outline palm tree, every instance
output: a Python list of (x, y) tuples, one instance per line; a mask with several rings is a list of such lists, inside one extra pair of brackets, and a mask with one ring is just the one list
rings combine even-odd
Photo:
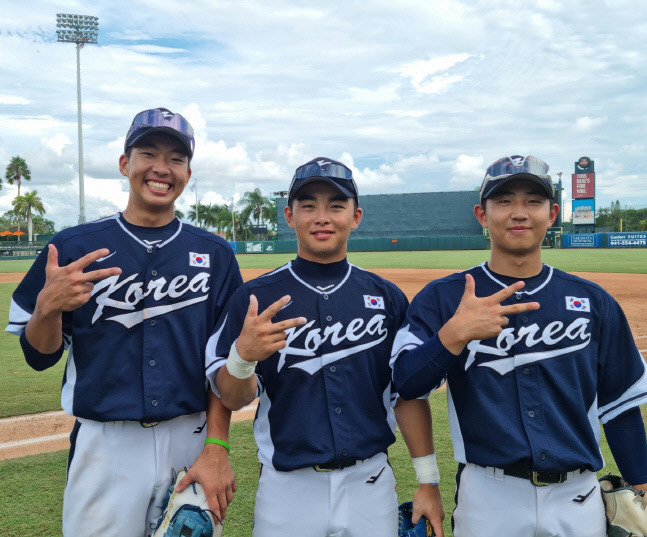
[(271, 200), (263, 195), (258, 187), (251, 192), (246, 192), (239, 203), (243, 206), (240, 216), (241, 222), (247, 223), (252, 215), (256, 222), (256, 226), (260, 226), (261, 221), (271, 221), (274, 214), (273, 209), (273, 204)]
[[(17, 184), (18, 189), (17, 196), (20, 197), (20, 188), (22, 180), (31, 180), (31, 172), (25, 160), (19, 156), (13, 156), (6, 168), (5, 178), (10, 185)], [(20, 229), (20, 213), (18, 213), (18, 229)]]
[(178, 209), (175, 209), (174, 212), (175, 216), (180, 219), (183, 219), (184, 217), (184, 216), (183, 212)]
[(205, 217), (207, 213), (207, 205), (204, 205), (198, 202), (199, 203), (191, 205), (188, 215), (188, 219), (194, 222), (199, 228), (200, 224), (205, 222)]
[(32, 240), (33, 230), (32, 213), (36, 212), (42, 215), (46, 212), (41, 198), (37, 195), (37, 191), (35, 190), (31, 192), (26, 192), (24, 196), (17, 196), (12, 202), (17, 215), (26, 215), (28, 226), (28, 239), (30, 243)]

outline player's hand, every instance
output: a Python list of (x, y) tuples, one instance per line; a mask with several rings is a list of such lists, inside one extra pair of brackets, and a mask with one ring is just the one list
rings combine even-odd
[(96, 250), (71, 263), (66, 266), (60, 267), (58, 263), (58, 253), (56, 247), (49, 243), (47, 260), (45, 271), (46, 279), (45, 284), (37, 299), (37, 306), (43, 315), (72, 311), (82, 306), (90, 300), (92, 291), (94, 287), (93, 281), (100, 280), (112, 276), (121, 274), (122, 270), (118, 267), (112, 267), (86, 272), (82, 271), (98, 259), (109, 255), (110, 251), (105, 248)]
[(232, 499), (237, 487), (234, 473), (231, 466), (227, 450), (222, 446), (214, 444), (207, 444), (203, 450), (182, 480), (180, 481), (176, 490), (180, 492), (192, 483), (197, 481), (202, 486), (210, 508), (220, 520), (224, 521), (227, 508)]
[(307, 319), (301, 317), (294, 318), (273, 323), (272, 318), (292, 299), (288, 294), (272, 304), (259, 315), (258, 310), (258, 301), (254, 295), (250, 295), (250, 302), (244, 324), (236, 343), (236, 349), (243, 360), (250, 361), (262, 361), (286, 346), (285, 340), (287, 336), (285, 330), (305, 324)]
[(645, 483), (641, 484), (633, 485), (631, 486), (637, 490), (641, 491), (641, 490), (647, 493), (647, 483)]
[(475, 281), (471, 274), (465, 274), (466, 281), (464, 293), (460, 303), (453, 317), (439, 331), (438, 336), (445, 347), (454, 354), (458, 355), (470, 341), (487, 339), (498, 336), (509, 322), (508, 315), (539, 309), (540, 304), (536, 302), (519, 303), (510, 305), (502, 305), (501, 303), (513, 294), (523, 288), (525, 284), (522, 280), (488, 297), (477, 297), (475, 293)]
[(442, 524), (445, 517), (445, 514), (438, 485), (424, 484), (420, 484), (413, 497), (413, 502), (412, 521), (414, 525), (418, 522), (421, 516), (425, 516), (430, 522), (434, 530), (436, 537), (444, 537), (444, 532)]

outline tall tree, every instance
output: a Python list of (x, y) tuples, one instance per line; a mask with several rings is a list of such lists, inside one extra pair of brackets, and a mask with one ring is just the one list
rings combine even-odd
[(187, 216), (189, 220), (195, 222), (196, 226), (201, 227), (201, 223), (204, 224), (207, 211), (207, 205), (204, 205), (199, 202), (190, 206), (189, 212)]
[(245, 193), (239, 203), (243, 206), (240, 216), (241, 222), (248, 223), (253, 216), (256, 226), (260, 226), (262, 221), (271, 222), (275, 213), (273, 210), (273, 202), (268, 198), (263, 195), (259, 188), (254, 189), (254, 191)]
[(17, 196), (12, 203), (17, 214), (20, 215), (26, 216), (28, 225), (28, 239), (30, 243), (33, 238), (33, 229), (32, 214), (36, 212), (42, 215), (46, 212), (41, 198), (37, 195), (37, 191), (35, 190), (31, 192), (27, 192), (22, 196)]
[[(31, 171), (25, 160), (19, 156), (13, 156), (6, 168), (5, 178), (10, 185), (17, 184), (18, 189), (17, 196), (20, 197), (20, 192), (21, 182), (24, 180), (31, 181)], [(18, 212), (18, 229), (20, 229), (20, 215)]]

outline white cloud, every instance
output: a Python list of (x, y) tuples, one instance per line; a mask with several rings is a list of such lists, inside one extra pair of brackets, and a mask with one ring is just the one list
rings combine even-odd
[[(88, 220), (124, 207), (128, 182), (118, 173), (117, 162), (131, 118), (143, 109), (161, 105), (184, 114), (196, 130), (196, 152), (192, 167), (201, 200), (216, 203), (257, 187), (267, 194), (286, 189), (297, 166), (319, 155), (349, 159), (363, 193), (392, 193), (472, 189), (480, 184), (486, 164), (509, 153), (533, 154), (547, 161), (553, 175), (562, 170), (567, 185), (576, 159), (585, 154), (596, 160), (598, 205), (608, 205), (612, 199), (647, 207), (644, 126), (647, 122), (646, 73), (642, 66), (647, 43), (634, 37), (644, 28), (635, 15), (644, 11), (642, 0), (620, 0), (613, 9), (601, 2), (588, 3), (585, 10), (571, 0), (506, 1), (426, 0), (347, 2), (336, 0), (306, 7), (284, 0), (269, 3), (253, 0), (235, 5), (199, 0), (189, 5), (175, 0), (141, 0), (136, 11), (124, 0), (89, 5), (73, 0), (64, 9), (99, 16), (99, 45), (86, 45), (81, 52), (84, 157)], [(0, 98), (0, 167), (16, 154), (25, 157), (32, 170), (30, 189), (38, 189), (56, 226), (73, 225), (78, 217), (78, 159), (75, 46), (56, 42), (55, 11), (45, 0), (33, 0), (28, 15), (24, 3), (5, 2), (0, 28), (2, 94)], [(10, 208), (13, 190), (6, 185), (0, 192), (0, 214)], [(178, 202), (186, 209), (196, 201), (189, 191)]]
[(602, 125), (607, 121), (607, 117), (602, 117), (594, 118), (587, 116), (583, 116), (576, 119), (574, 127), (577, 132), (584, 133), (591, 131)]

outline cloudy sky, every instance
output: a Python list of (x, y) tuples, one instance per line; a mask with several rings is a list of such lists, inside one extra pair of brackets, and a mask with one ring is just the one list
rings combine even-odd
[[(125, 208), (128, 186), (116, 166), (132, 116), (144, 109), (163, 106), (185, 115), (196, 129), (197, 146), (192, 168), (201, 203), (227, 202), (258, 186), (266, 195), (287, 188), (294, 169), (311, 158), (325, 156), (341, 160), (352, 167), (362, 194), (470, 190), (480, 185), (486, 165), (506, 154), (536, 155), (549, 163), (554, 180), (563, 172), (565, 213), (570, 213), (573, 162), (584, 154), (595, 160), (597, 207), (606, 207), (615, 200), (628, 207), (647, 208), (647, 40), (647, 8), (644, 0), (417, 0), (235, 1), (114, 0), (110, 2), (33, 0), (0, 2), (0, 164), (3, 172), (11, 157), (20, 154), (31, 167), (32, 179), (24, 188), (37, 190), (57, 228), (77, 224), (79, 212), (78, 159), (75, 44), (56, 42), (56, 12), (99, 16), (99, 45), (86, 45), (81, 51), (86, 216), (89, 221)], [(10, 209), (17, 188), (4, 182), (0, 195), (0, 213)], [(178, 206), (186, 212), (196, 198), (196, 191), (186, 190)]]

